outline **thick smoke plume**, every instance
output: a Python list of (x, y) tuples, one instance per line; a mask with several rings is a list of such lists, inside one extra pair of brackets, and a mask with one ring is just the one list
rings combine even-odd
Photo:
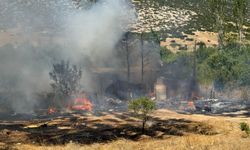
[(1, 18), (0, 25), (0, 36), (4, 36), (8, 39), (6, 43), (1, 42), (0, 53), (0, 100), (4, 105), (8, 106), (16, 112), (32, 112), (37, 102), (37, 94), (43, 92), (50, 91), (50, 84), (49, 73), (52, 68), (52, 64), (60, 61), (65, 60), (77, 65), (83, 69), (83, 87), (87, 90), (92, 90), (92, 83), (90, 67), (104, 67), (107, 65), (113, 65), (115, 66), (117, 59), (114, 60), (115, 46), (127, 29), (128, 25), (135, 19), (134, 12), (126, 0), (100, 0), (88, 7), (78, 6), (70, 0), (0, 0), (0, 14)]

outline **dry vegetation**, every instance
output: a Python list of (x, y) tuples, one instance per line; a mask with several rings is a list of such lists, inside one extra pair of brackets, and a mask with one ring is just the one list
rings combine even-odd
[[(243, 132), (239, 129), (239, 123), (242, 122), (250, 123), (250, 119), (245, 116), (232, 117), (222, 116), (215, 116), (193, 115), (180, 114), (166, 110), (158, 110), (153, 115), (154, 117), (148, 125), (148, 130), (145, 135), (141, 135), (140, 128), (140, 122), (126, 113), (103, 113), (97, 116), (91, 115), (78, 115), (74, 114), (69, 117), (60, 117), (54, 120), (38, 121), (13, 123), (1, 122), (1, 128), (5, 127), (6, 129), (1, 131), (0, 138), (0, 144), (1, 148), (6, 149), (45, 150), (62, 150), (60, 149), (72, 150), (76, 149), (83, 150), (93, 149), (112, 150), (119, 149), (123, 150), (140, 149), (144, 149), (148, 150), (155, 149), (177, 149), (184, 150), (193, 149), (197, 150), (216, 149), (247, 150), (250, 145), (250, 138)], [(15, 126), (14, 130), (10, 128)], [(46, 123), (46, 127), (42, 126)], [(20, 128), (16, 128), (19, 124)], [(89, 136), (85, 136), (87, 132)]]
[(70, 150), (76, 150), (74, 149), (83, 150), (118, 150), (116, 149), (125, 150), (134, 150), (138, 149), (153, 150), (151, 149), (160, 150), (176, 150), (174, 149), (183, 150), (188, 150), (192, 149), (197, 150), (208, 150), (206, 149), (221, 150), (223, 149), (228, 150), (247, 150), (249, 146), (249, 139), (237, 140), (237, 138), (232, 138), (224, 136), (225, 139), (220, 139), (223, 137), (219, 136), (213, 137), (200, 136), (188, 135), (190, 136), (180, 137), (176, 137), (168, 139), (160, 140), (145, 140), (134, 142), (126, 140), (120, 140), (107, 144), (95, 144), (88, 146), (81, 146), (77, 144), (72, 143), (65, 146), (55, 146), (45, 147), (43, 146), (37, 147), (30, 145), (22, 145), (18, 148), (20, 149), (35, 150), (65, 150), (63, 149)]
[(217, 34), (213, 32), (204, 31), (206, 32), (201, 31), (197, 31), (193, 33), (195, 34), (194, 35), (184, 34), (184, 33), (182, 34), (186, 36), (186, 38), (167, 38), (165, 41), (161, 42), (161, 46), (163, 46), (167, 48), (173, 52), (175, 53), (181, 51), (183, 47), (187, 51), (193, 51), (194, 49), (195, 42), (200, 42), (204, 43), (207, 47), (216, 47), (218, 44), (217, 40), (218, 42)]

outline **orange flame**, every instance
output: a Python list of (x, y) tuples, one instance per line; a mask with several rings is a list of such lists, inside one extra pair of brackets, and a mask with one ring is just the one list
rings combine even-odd
[(93, 105), (90, 101), (89, 99), (85, 98), (76, 98), (74, 101), (74, 103), (71, 107), (72, 110), (81, 110), (92, 111), (93, 107)]
[(56, 113), (56, 108), (51, 107), (49, 108), (47, 113), (51, 115), (52, 114)]

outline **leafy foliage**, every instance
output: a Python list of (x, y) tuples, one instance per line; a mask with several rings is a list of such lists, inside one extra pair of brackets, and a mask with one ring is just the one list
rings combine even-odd
[(240, 124), (240, 128), (243, 132), (244, 130), (246, 134), (249, 135), (250, 133), (250, 128), (248, 124), (244, 122), (241, 122)]
[(53, 82), (51, 85), (54, 91), (56, 98), (61, 100), (65, 100), (74, 94), (78, 92), (79, 88), (79, 84), (82, 74), (81, 70), (76, 67), (78, 66), (74, 65), (70, 66), (69, 62), (61, 61), (61, 63), (55, 64), (53, 66), (53, 70), (49, 74)]
[(250, 66), (245, 66), (247, 67), (243, 67), (241, 70), (241, 73), (239, 77), (238, 83), (240, 84), (238, 85), (245, 86), (249, 86), (250, 84)]
[(250, 100), (250, 96), (248, 92), (249, 89), (248, 89), (245, 87), (244, 86), (241, 90), (241, 100), (245, 101), (246, 102)]
[(228, 83), (233, 82), (237, 83), (240, 86), (245, 86), (250, 85), (248, 79), (249, 81), (248, 77), (250, 70), (250, 68), (248, 62), (249, 58), (248, 57), (249, 46), (240, 51), (238, 46), (235, 46), (229, 45), (221, 51), (215, 51), (212, 53), (210, 53), (208, 57), (202, 61), (200, 58), (199, 65), (199, 66), (206, 70), (206, 72), (200, 72), (197, 74), (201, 75), (203, 73), (204, 77), (200, 80), (202, 80), (207, 77), (204, 73), (205, 73), (212, 76), (210, 76), (215, 83), (219, 83), (222, 86)]
[(137, 117), (141, 119), (142, 121), (142, 132), (144, 132), (146, 121), (147, 123), (148, 118), (148, 114), (152, 112), (154, 109), (155, 111), (156, 106), (155, 102), (146, 97), (141, 97), (141, 98), (134, 100), (129, 103), (129, 109), (133, 111), (133, 113), (135, 113)]
[(232, 80), (235, 76), (234, 76), (235, 74), (233, 68), (234, 64), (235, 66), (237, 62), (232, 59), (231, 58), (226, 56), (226, 54), (220, 53), (216, 53), (216, 54), (209, 57), (207, 63), (209, 67), (213, 72), (214, 79), (218, 81), (223, 84), (224, 84), (228, 81)]
[[(197, 75), (199, 83), (204, 84), (209, 84), (214, 83), (217, 88), (218, 89), (222, 90), (226, 84), (233, 83), (234, 86), (250, 86), (250, 45), (246, 45), (245, 47), (240, 48), (239, 44), (235, 43), (231, 43), (227, 45), (221, 50), (216, 49), (218, 48), (205, 48), (207, 47), (200, 48), (195, 52), (195, 56), (197, 61)], [(163, 48), (161, 51), (163, 61), (168, 64), (177, 63), (189, 69), (192, 65), (192, 57), (190, 57), (193, 53), (177, 53), (175, 54)], [(190, 74), (190, 69), (185, 72), (182, 71), (182, 73), (187, 75)]]
[(245, 22), (245, 18), (247, 14), (247, 0), (233, 0), (233, 11), (234, 17), (236, 24), (237, 29), (239, 38), (240, 43), (241, 42), (243, 37), (242, 33), (243, 29), (243, 26)]
[(172, 52), (168, 49), (164, 47), (161, 47), (160, 49), (160, 53), (161, 59), (167, 63), (171, 63), (175, 61), (177, 57), (177, 55)]

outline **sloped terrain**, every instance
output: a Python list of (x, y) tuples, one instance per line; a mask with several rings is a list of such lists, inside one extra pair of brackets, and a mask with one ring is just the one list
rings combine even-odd
[(173, 29), (181, 28), (187, 25), (189, 21), (191, 21), (194, 16), (197, 15), (194, 11), (171, 7), (167, 5), (162, 5), (155, 3), (150, 3), (138, 1), (133, 1), (136, 7), (135, 7), (138, 13), (138, 21), (134, 27), (133, 33), (134, 32), (139, 32), (139, 33), (143, 32), (160, 31), (169, 31)]
[[(202, 1), (192, 0), (157, 0), (153, 1), (151, 0), (147, 1), (139, 0), (133, 0), (133, 2), (136, 7), (139, 17), (139, 28), (142, 24), (144, 25), (142, 30), (147, 31), (151, 31), (151, 27), (155, 31), (161, 31), (165, 32), (167, 37), (177, 37), (182, 36), (182, 32), (189, 33), (193, 31), (200, 30), (211, 30), (211, 23), (207, 19), (209, 18), (204, 18), (204, 14), (206, 6)], [(164, 34), (161, 35), (164, 37)]]
[[(168, 42), (168, 46), (170, 44), (166, 38), (178, 38), (187, 40), (186, 34), (192, 36), (196, 30), (203, 32), (206, 31), (213, 32), (213, 26), (214, 22), (208, 13), (208, 7), (204, 0), (195, 0), (132, 0), (132, 3), (136, 10), (138, 19), (136, 23), (132, 25), (131, 32), (139, 33), (144, 32), (148, 33), (152, 31), (157, 32), (160, 37), (161, 41)], [(56, 17), (63, 15), (67, 16), (71, 9), (77, 9), (79, 4), (83, 9), (86, 4), (94, 2), (88, 0), (76, 1), (62, 0), (55, 2), (54, 1), (40, 0), (35, 2), (27, 0), (23, 1), (3, 1), (0, 7), (0, 14), (1, 18), (0, 25), (0, 45), (3, 45), (7, 43), (6, 41), (10, 41), (10, 43), (19, 43), (19, 35), (20, 26), (15, 26), (17, 22), (21, 22), (27, 25), (37, 23), (31, 27), (33, 28), (25, 27), (26, 32), (30, 32), (30, 35), (34, 30), (38, 35), (38, 39), (44, 39), (44, 37), (49, 36), (50, 30), (61, 32), (60, 22), (63, 20), (57, 20), (62, 17)], [(27, 10), (31, 11), (34, 10), (34, 14), (24, 16), (19, 14), (21, 12), (26, 12)], [(186, 45), (190, 45), (190, 41), (188, 44), (184, 43), (176, 43), (182, 45), (179, 47), (185, 47)], [(39, 16), (36, 18), (42, 18), (42, 20), (36, 20), (33, 15)], [(227, 16), (231, 17), (230, 11), (229, 9)], [(48, 20), (46, 17), (54, 18), (54, 20)], [(210, 46), (216, 43), (211, 44), (208, 42), (204, 42)], [(71, 6), (72, 2), (76, 6), (75, 8)], [(41, 9), (39, 5), (43, 5), (45, 8)], [(217, 39), (212, 38), (208, 41), (213, 41)], [(203, 38), (203, 36), (199, 34), (199, 38)], [(250, 23), (248, 18), (246, 24)], [(246, 34), (247, 39), (250, 34)], [(245, 29), (249, 32), (250, 28)], [(175, 48), (170, 48), (175, 51)], [(10, 7), (5, 7), (7, 5)]]

